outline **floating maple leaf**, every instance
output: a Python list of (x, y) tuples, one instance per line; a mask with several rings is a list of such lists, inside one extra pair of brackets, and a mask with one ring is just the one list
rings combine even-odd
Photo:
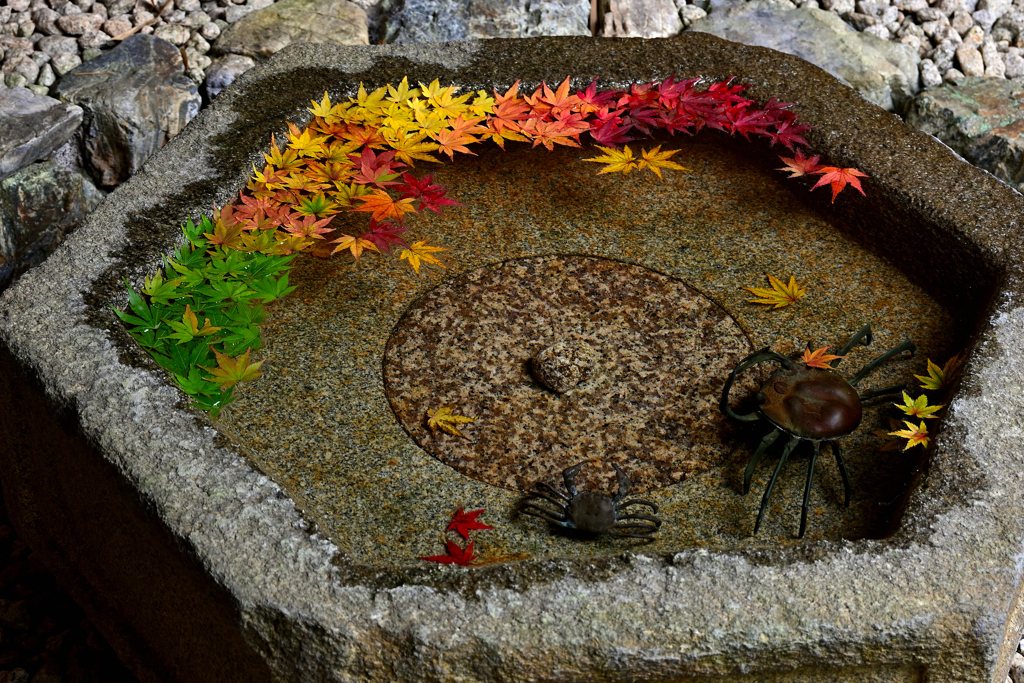
[(808, 346), (802, 356), (803, 362), (809, 367), (826, 369), (831, 368), (830, 361), (847, 357), (843, 356), (824, 353), (831, 347), (827, 346), (811, 351)]
[(445, 267), (437, 258), (430, 254), (446, 250), (445, 248), (427, 245), (425, 239), (414, 243), (400, 253), (399, 260), (408, 260), (414, 271), (418, 274), (422, 262)]
[(891, 432), (889, 432), (889, 436), (897, 436), (908, 440), (904, 450), (907, 450), (914, 446), (919, 445), (927, 446), (929, 441), (929, 435), (925, 424), (922, 420), (919, 426), (915, 426), (912, 422), (904, 421), (908, 429)]
[(448, 554), (425, 557), (420, 557), (417, 559), (444, 564), (453, 564), (461, 566), (469, 566), (477, 556), (473, 552), (473, 544), (472, 540), (464, 549), (455, 542), (451, 540), (446, 540), (446, 546)]
[(812, 188), (812, 190), (827, 184), (831, 186), (833, 192), (832, 199), (833, 204), (837, 195), (844, 189), (847, 184), (851, 185), (863, 195), (865, 195), (858, 178), (869, 176), (854, 168), (842, 168), (828, 166), (812, 171), (816, 174), (821, 174), (822, 176), (819, 180)]
[(452, 435), (467, 438), (458, 430), (457, 425), (474, 422), (476, 418), (471, 418), (453, 413), (453, 406), (444, 406), (432, 411), (428, 409), (427, 413), (428, 417), (427, 425), (433, 432), (439, 428)]
[(928, 390), (937, 391), (950, 383), (955, 375), (958, 371), (963, 361), (959, 353), (948, 360), (942, 368), (928, 358), (927, 364), (928, 376), (916, 375), (914, 376), (921, 381), (921, 387)]
[(485, 530), (494, 529), (491, 526), (484, 524), (477, 519), (480, 514), (486, 512), (485, 508), (468, 512), (464, 512), (460, 505), (446, 530), (455, 530), (456, 532), (468, 541), (470, 537), (468, 532), (471, 530)]
[(761, 298), (748, 300), (752, 303), (772, 306), (777, 309), (792, 304), (805, 295), (806, 289), (798, 286), (793, 275), (790, 279), (788, 285), (783, 283), (769, 273), (767, 276), (773, 289), (750, 287), (742, 288)]
[(937, 416), (933, 414), (945, 405), (928, 406), (927, 396), (923, 394), (916, 399), (911, 399), (906, 391), (902, 392), (903, 400), (903, 404), (898, 403), (894, 404), (908, 416), (924, 419), (935, 419)]
[(357, 197), (363, 204), (350, 210), (360, 212), (371, 212), (373, 219), (380, 221), (392, 218), (401, 223), (405, 213), (417, 213), (413, 205), (414, 200), (410, 198), (396, 200), (383, 190), (374, 190), (369, 194)]

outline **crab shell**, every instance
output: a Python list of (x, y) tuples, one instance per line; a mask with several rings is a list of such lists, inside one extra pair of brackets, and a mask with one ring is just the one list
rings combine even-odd
[(762, 414), (779, 428), (791, 435), (810, 440), (828, 440), (838, 438), (855, 430), (862, 420), (862, 405), (856, 389), (845, 379), (831, 371), (795, 363), (789, 368), (781, 367), (773, 373), (759, 391), (757, 396)]

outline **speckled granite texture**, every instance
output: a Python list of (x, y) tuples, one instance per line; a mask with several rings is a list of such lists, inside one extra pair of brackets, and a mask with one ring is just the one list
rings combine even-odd
[[(729, 680), (734, 681), (1002, 681), (1021, 632), (1019, 596), (1024, 523), (1018, 515), (1024, 381), (1024, 314), (1018, 222), (1024, 199), (799, 59), (694, 34), (667, 40), (550, 39), (401, 47), (293, 46), (244, 76), (101, 206), (55, 255), (0, 298), (4, 402), (0, 430), (8, 445), (0, 463), (13, 518), (143, 680), (214, 680), (349, 681)], [(615, 85), (679, 75), (739, 76), (754, 99), (797, 102), (812, 145), (833, 165), (854, 165), (871, 176), (867, 199), (846, 192), (832, 206), (826, 193), (748, 183), (778, 165), (770, 154), (744, 153), (753, 176), (716, 173), (714, 164), (736, 159), (735, 145), (722, 139), (694, 145), (694, 184), (726, 176), (726, 196), (769, 207), (750, 224), (764, 239), (750, 252), (734, 244), (715, 260), (686, 254), (718, 250), (715, 243), (688, 250), (683, 234), (659, 249), (682, 252), (654, 268), (643, 240), (625, 239), (597, 249), (597, 229), (568, 221), (552, 230), (577, 253), (612, 258), (689, 281), (745, 324), (751, 341), (789, 353), (806, 343), (835, 344), (857, 327), (866, 307), (878, 313), (880, 349), (910, 333), (934, 359), (968, 346), (970, 359), (928, 463), (901, 462), (885, 452), (859, 465), (867, 483), (873, 464), (900, 474), (898, 486), (849, 519), (890, 519), (852, 535), (815, 519), (804, 543), (793, 540), (794, 507), (781, 507), (758, 539), (748, 539), (752, 502), (735, 492), (736, 469), (725, 468), (718, 523), (666, 524), (654, 545), (624, 540), (575, 545), (507, 512), (514, 493), (456, 474), (417, 446), (390, 412), (381, 377), (386, 335), (360, 339), (360, 329), (390, 328), (417, 297), (460, 272), (518, 257), (545, 254), (535, 239), (546, 234), (520, 217), (524, 232), (494, 242), (494, 252), (464, 248), (459, 235), (486, 220), (488, 202), (472, 195), (433, 234), (453, 249), (449, 269), (418, 278), (392, 263), (382, 267), (307, 260), (294, 273), (304, 288), (282, 304), (267, 332), (268, 374), (218, 426), (182, 408), (181, 396), (120, 328), (106, 305), (122, 302), (119, 278), (140, 279), (177, 240), (178, 223), (234, 196), (270, 135), (306, 118), (305, 105), (325, 89), (340, 98), (366, 83), (435, 78), (469, 88), (559, 80), (567, 74)], [(478, 568), (422, 566), (410, 558), (438, 551), (446, 513), (459, 504), (486, 506), (495, 529), (474, 537), (499, 552)], [(729, 271), (749, 275), (755, 262), (763, 273), (808, 268), (823, 297), (770, 318), (745, 306)], [(330, 358), (273, 356), (274, 348), (297, 348), (294, 334), (324, 335), (355, 354)], [(251, 414), (266, 387), (318, 412)], [(823, 261), (820, 248), (793, 235), (832, 240), (834, 260)], [(836, 483), (823, 473), (820, 491), (828, 517)], [(313, 320), (328, 296), (345, 316)], [(648, 224), (687, 208), (655, 205)], [(785, 226), (771, 221), (781, 206), (798, 214)], [(649, 494), (670, 496), (704, 474)], [(427, 523), (437, 523), (433, 548), (421, 538)], [(597, 184), (568, 190), (609, 197)], [(679, 503), (658, 515), (681, 520)], [(536, 195), (511, 200), (524, 212)], [(459, 169), (499, 163), (482, 157)], [(702, 206), (709, 222), (720, 212)]]

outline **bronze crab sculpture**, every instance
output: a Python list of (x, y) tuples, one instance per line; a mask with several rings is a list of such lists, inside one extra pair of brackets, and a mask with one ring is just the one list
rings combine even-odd
[[(566, 494), (545, 482), (538, 482), (527, 496), (544, 499), (555, 506), (554, 510), (530, 501), (522, 503), (521, 512), (538, 517), (554, 525), (592, 536), (607, 533), (616, 536), (654, 540), (653, 534), (663, 523), (656, 515), (658, 507), (653, 502), (634, 498), (623, 500), (628, 492), (631, 482), (620, 467), (613, 463), (618, 483), (618, 490), (614, 497), (591, 491), (578, 491), (575, 480), (585, 462), (581, 462), (564, 470), (562, 474)], [(628, 506), (639, 505), (648, 507), (652, 514), (627, 511)]]
[[(787, 459), (800, 441), (812, 441), (814, 451), (809, 463), (803, 499), (798, 537), (802, 539), (805, 533), (811, 484), (822, 441), (828, 442), (835, 457), (844, 485), (844, 507), (850, 504), (851, 484), (837, 439), (856, 430), (862, 420), (862, 400), (898, 392), (905, 387), (899, 386), (857, 392), (856, 385), (878, 366), (904, 351), (914, 354), (917, 346), (907, 339), (868, 363), (848, 381), (834, 371), (842, 359), (832, 360), (827, 369), (807, 366), (772, 351), (767, 346), (740, 361), (730, 374), (723, 388), (720, 404), (721, 411), (729, 417), (744, 422), (752, 422), (764, 418), (775, 427), (761, 441), (746, 467), (744, 475), (744, 494), (748, 493), (753, 472), (766, 450), (783, 432), (790, 436), (765, 490), (753, 532), (757, 534), (778, 477)], [(756, 410), (742, 415), (734, 412), (729, 404), (729, 393), (738, 374), (764, 361), (776, 361), (781, 366), (768, 378), (756, 395), (759, 406)], [(873, 339), (870, 325), (864, 325), (837, 353), (844, 357), (859, 341), (868, 346)]]

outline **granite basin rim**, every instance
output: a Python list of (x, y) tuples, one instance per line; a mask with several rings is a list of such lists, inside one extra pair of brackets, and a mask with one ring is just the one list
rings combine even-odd
[[(433, 676), (445, 666), (464, 666), (467, 674), (482, 661), (481, 643), (501, 643), (508, 636), (537, 659), (570, 662), (584, 672), (603, 670), (614, 680), (634, 675), (726, 675), (756, 657), (767, 672), (791, 668), (778, 654), (813, 650), (845, 627), (849, 658), (814, 655), (824, 667), (929, 661), (931, 671), (999, 681), (1009, 661), (1001, 646), (1020, 635), (1017, 556), (1024, 534), (1012, 517), (1014, 438), (997, 427), (1014, 419), (1012, 371), (1024, 365), (1015, 341), (1024, 328), (1020, 282), (1012, 269), (1023, 260), (1014, 238), (1022, 197), (958, 160), (928, 137), (911, 132), (816, 69), (768, 50), (735, 46), (706, 36), (686, 35), (671, 41), (536, 40), (530, 47), (540, 66), (518, 62), (521, 45), (497, 41), (446, 46), (354, 49), (294, 46), (242, 78), (90, 217), (54, 258), (25, 278), (0, 301), (0, 339), (45, 385), (52, 402), (78, 411), (83, 431), (162, 518), (162, 522), (236, 600), (247, 638), (281, 680), (300, 672), (310, 680), (345, 680), (343, 661), (374, 662), (365, 633), (377, 631), (418, 640)], [(527, 79), (606, 70), (613, 80), (635, 72), (638, 81), (667, 76), (670, 69), (754, 81), (751, 96), (798, 101), (807, 121), (819, 127), (807, 136), (813, 147), (841, 165), (855, 165), (872, 175), (879, 198), (915, 217), (917, 234), (932, 250), (922, 252), (922, 271), (937, 266), (959, 248), (943, 283), (929, 282), (943, 297), (980, 310), (970, 335), (973, 351), (927, 478), (930, 496), (913, 498), (899, 534), (884, 542), (831, 543), (715, 554), (697, 549), (661, 558), (630, 554), (596, 561), (536, 561), (464, 572), (429, 568), (378, 579), (354, 567), (333, 565), (333, 547), (306, 527), (291, 501), (203, 420), (178, 408), (178, 395), (111, 323), (102, 306), (117, 299), (114, 272), (140, 277), (176, 239), (177, 222), (233, 195), (271, 130), (300, 115), (308, 96), (252, 116), (244, 112), (247, 98), (264, 96), (276, 78), (302, 72), (310, 76), (309, 92), (323, 89), (320, 79), (380, 76), (400, 70), (448, 76), (444, 63), (460, 65), (460, 82), (477, 84), (501, 57)], [(847, 589), (856, 619), (844, 626), (820, 596)], [(567, 629), (535, 634), (528, 615), (552, 610)], [(311, 622), (323, 664), (298, 657)], [(612, 617), (590, 632), (575, 618), (590, 608)], [(239, 146), (222, 167), (211, 166), (212, 155), (232, 137)], [(793, 597), (776, 614), (748, 595)], [(515, 654), (503, 652), (497, 675), (517, 679)], [(397, 678), (413, 678), (416, 666), (400, 656), (392, 660)], [(977, 645), (975, 654), (940, 654), (962, 638)], [(588, 661), (572, 646), (583, 638), (598, 644)], [(973, 570), (959, 583), (942, 582), (955, 565)], [(636, 633), (655, 620), (661, 628), (656, 642)], [(911, 573), (920, 583), (892, 574), (891, 566)], [(165, 426), (139, 433), (134, 421)], [(951, 491), (955, 502), (943, 507), (935, 501)], [(935, 614), (969, 616), (942, 624)], [(945, 201), (955, 193), (971, 211)], [(735, 617), (731, 602), (744, 606), (742, 618)], [(445, 653), (467, 653), (461, 665)], [(886, 648), (871, 646), (882, 632)], [(665, 656), (668, 647), (688, 654)], [(671, 613), (658, 617), (655, 603)]]

